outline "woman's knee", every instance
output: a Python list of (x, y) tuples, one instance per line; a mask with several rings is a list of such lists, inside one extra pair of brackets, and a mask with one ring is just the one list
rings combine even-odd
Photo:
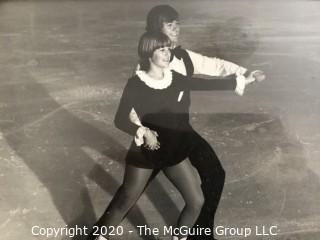
[(200, 186), (199, 185), (199, 190), (195, 192), (195, 193), (190, 201), (186, 203), (187, 206), (197, 213), (200, 212), (204, 204), (205, 200), (203, 193), (200, 188)]
[(203, 207), (205, 200), (204, 195), (202, 191), (201, 190), (197, 197), (195, 204), (197, 209), (201, 210), (202, 206)]

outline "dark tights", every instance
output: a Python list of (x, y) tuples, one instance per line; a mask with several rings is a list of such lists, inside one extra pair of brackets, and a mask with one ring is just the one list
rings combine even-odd
[[(152, 174), (153, 169), (147, 169), (135, 167), (131, 165), (126, 165), (123, 183), (118, 190), (108, 207), (95, 225), (99, 227), (104, 226), (118, 226), (123, 219), (142, 194)], [(193, 226), (200, 212), (204, 202), (203, 194), (196, 173), (192, 167), (191, 163), (187, 160), (185, 160), (178, 164), (162, 170), (167, 178), (171, 181), (181, 194), (185, 202), (185, 206), (182, 211), (177, 223), (177, 227), (186, 226), (190, 228)], [(89, 239), (94, 239), (94, 237), (90, 235)], [(182, 238), (186, 236), (178, 236)]]

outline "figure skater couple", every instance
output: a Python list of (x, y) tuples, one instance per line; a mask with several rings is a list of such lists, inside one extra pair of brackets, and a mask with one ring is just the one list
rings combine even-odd
[[(123, 181), (106, 210), (94, 225), (98, 229), (111, 226), (118, 226), (139, 198), (149, 183), (159, 171), (162, 171), (182, 195), (185, 204), (176, 223), (176, 228), (208, 228), (213, 229), (215, 213), (220, 199), (225, 179), (225, 172), (216, 154), (208, 142), (197, 133), (190, 124), (189, 115), (191, 100), (190, 91), (197, 91), (234, 90), (239, 96), (243, 94), (246, 86), (250, 83), (263, 80), (265, 76), (261, 70), (250, 71), (231, 62), (212, 57), (207, 57), (181, 47), (178, 42), (180, 32), (179, 15), (175, 9), (168, 5), (159, 5), (152, 8), (147, 15), (146, 31), (140, 38), (138, 46), (138, 54), (140, 61), (135, 74), (128, 80), (123, 92), (114, 121), (116, 127), (132, 136), (132, 142), (127, 154)], [(214, 240), (214, 234), (212, 230), (210, 235), (190, 235), (182, 233), (172, 236), (172, 240), (207, 240)], [(103, 240), (110, 239), (109, 235), (94, 231), (88, 236), (88, 240)], [(203, 79), (195, 77), (196, 74), (200, 74), (215, 77), (211, 79)]]

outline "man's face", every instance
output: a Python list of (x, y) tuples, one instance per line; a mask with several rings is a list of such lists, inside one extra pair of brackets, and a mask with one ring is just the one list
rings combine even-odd
[(163, 25), (162, 32), (168, 36), (171, 41), (172, 42), (176, 44), (178, 41), (179, 36), (180, 32), (180, 25), (179, 21), (175, 20), (174, 21), (166, 23), (166, 21)]

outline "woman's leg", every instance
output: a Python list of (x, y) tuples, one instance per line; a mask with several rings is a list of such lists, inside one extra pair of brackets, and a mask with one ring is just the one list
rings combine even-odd
[[(192, 166), (189, 160), (185, 160), (180, 163), (174, 166), (164, 169), (164, 173), (168, 178), (175, 186), (179, 191), (183, 197), (185, 202), (185, 207), (184, 207), (178, 220), (177, 227), (185, 226), (191, 228), (194, 224), (196, 220), (199, 215), (204, 202), (204, 198), (197, 175)], [(188, 236), (177, 236), (180, 238), (184, 239)]]
[[(136, 202), (142, 193), (154, 169), (147, 169), (135, 167), (127, 164), (125, 170), (124, 178), (122, 184), (118, 190), (107, 208), (103, 214), (94, 226), (96, 226), (100, 228), (104, 226), (115, 226), (119, 225), (122, 220), (126, 215), (130, 209)], [(92, 232), (88, 239), (96, 239)]]

